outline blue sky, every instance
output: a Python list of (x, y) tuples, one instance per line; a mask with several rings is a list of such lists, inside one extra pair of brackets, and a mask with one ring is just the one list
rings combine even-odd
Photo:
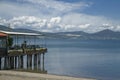
[(26, 28), (41, 31), (50, 32), (73, 31), (77, 31), (94, 32), (100, 31), (106, 29), (110, 29), (114, 31), (120, 31), (120, 9), (119, 11), (120, 5), (120, 0), (0, 0), (0, 24), (8, 26), (6, 25), (10, 24), (12, 28)]

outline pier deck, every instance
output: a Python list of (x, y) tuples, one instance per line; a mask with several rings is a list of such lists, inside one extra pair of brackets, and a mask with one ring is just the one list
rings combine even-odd
[(24, 54), (22, 49), (16, 49), (18, 50), (12, 49), (14, 50), (8, 50), (8, 55), (11, 56), (26, 55), (27, 53), (28, 55), (37, 54), (42, 54), (47, 52), (47, 48), (36, 48), (35, 50), (33, 49), (26, 49)]

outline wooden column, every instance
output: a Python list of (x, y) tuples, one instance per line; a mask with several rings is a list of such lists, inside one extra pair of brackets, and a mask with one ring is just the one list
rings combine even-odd
[(30, 56), (30, 69), (32, 69), (32, 53)]
[(19, 67), (19, 60), (17, 55), (16, 58), (17, 59), (16, 62), (16, 69), (20, 68)]
[(4, 69), (3, 65), (4, 67), (4, 65), (3, 61), (4, 63), (3, 58), (2, 56), (1, 58), (1, 69)]
[(37, 69), (39, 69), (39, 54), (35, 54), (37, 55)]
[(14, 56), (14, 69), (17, 69), (17, 56)]
[(37, 69), (37, 54), (34, 54), (34, 69)]
[(23, 55), (20, 55), (20, 60), (21, 64), (20, 67), (22, 70), (23, 66)]
[(41, 69), (41, 54), (39, 52), (38, 57), (38, 65), (40, 71)]
[(10, 68), (10, 56), (8, 56), (8, 61), (7, 65), (9, 66), (7, 66), (9, 70)]
[(14, 69), (14, 57), (12, 55), (10, 58), (10, 69)]
[(28, 69), (31, 69), (32, 67), (32, 55), (27, 55), (27, 65)]
[(45, 70), (44, 67), (44, 57), (45, 53), (43, 53), (43, 68), (42, 66), (43, 70), (42, 68), (43, 72)]
[(26, 69), (26, 65), (25, 67), (26, 63), (25, 60), (26, 62), (25, 58), (26, 60), (26, 55), (24, 55), (23, 58), (23, 69)]
[(27, 57), (27, 68), (30, 69), (30, 61), (29, 63), (30, 59), (29, 61), (30, 58), (28, 54)]
[(20, 69), (21, 62), (20, 61), (20, 56), (18, 56), (18, 69)]
[(34, 70), (34, 54), (32, 54), (32, 70)]
[(7, 59), (5, 55), (4, 60), (4, 69), (7, 69), (7, 65), (6, 62), (7, 64)]
[(0, 71), (1, 69), (1, 56), (0, 58)]

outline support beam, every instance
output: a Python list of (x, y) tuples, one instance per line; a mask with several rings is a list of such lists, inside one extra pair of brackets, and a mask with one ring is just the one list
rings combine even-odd
[(5, 69), (4, 68), (4, 57), (1, 57), (1, 70)]
[(14, 69), (14, 57), (12, 55), (10, 58), (10, 69)]
[(8, 69), (10, 69), (10, 56), (8, 56), (8, 61), (7, 66), (8, 64)]
[(0, 71), (1, 69), (1, 56), (0, 58)]
[(32, 55), (27, 55), (27, 65), (28, 69), (31, 69), (32, 67)]
[(40, 71), (41, 69), (41, 54), (39, 52), (38, 57), (38, 65)]
[(21, 58), (22, 57), (18, 56), (18, 69), (22, 68), (21, 67)]
[(19, 56), (16, 56), (16, 60), (17, 58), (16, 62), (17, 64), (16, 65), (16, 69), (19, 69)]
[(37, 55), (37, 71), (39, 68), (39, 54), (35, 54)]
[(17, 69), (17, 56), (14, 56), (14, 69)]
[(20, 67), (22, 70), (23, 66), (23, 55), (20, 55), (20, 60), (21, 64)]
[(34, 54), (34, 69), (37, 69), (37, 54)]
[(4, 68), (6, 71), (7, 67), (7, 57), (5, 55), (4, 60)]
[(23, 69), (24, 69), (28, 68), (26, 66), (26, 62), (28, 62), (24, 59), (26, 59), (26, 55), (24, 55), (23, 58)]
[(32, 54), (32, 70), (34, 70), (34, 54)]
[(43, 72), (45, 70), (44, 67), (44, 57), (45, 53), (43, 53), (43, 68), (42, 66), (43, 70), (42, 68)]

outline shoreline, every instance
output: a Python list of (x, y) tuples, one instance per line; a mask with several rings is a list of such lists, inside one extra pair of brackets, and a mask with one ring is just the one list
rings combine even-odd
[(38, 73), (24, 72), (19, 71), (5, 70), (0, 70), (0, 80), (9, 80), (7, 79), (12, 80), (95, 80), (97, 79), (85, 78), (78, 78), (65, 76), (61, 76), (48, 74), (42, 74)]

